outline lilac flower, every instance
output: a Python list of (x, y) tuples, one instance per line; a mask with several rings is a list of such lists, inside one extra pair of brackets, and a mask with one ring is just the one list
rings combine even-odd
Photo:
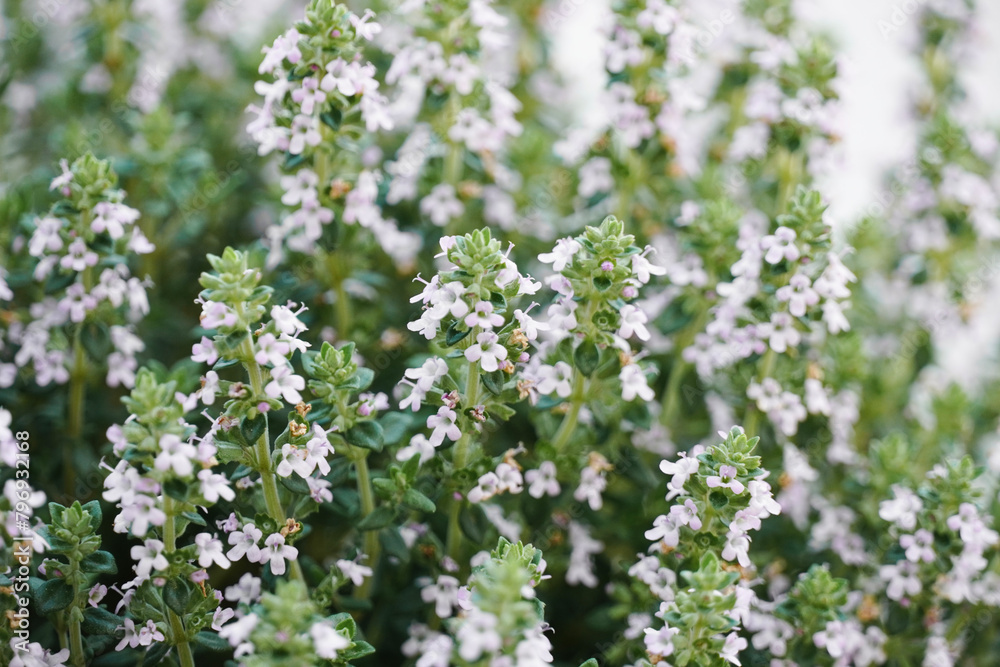
[(881, 566), (879, 570), (879, 576), (888, 583), (887, 592), (888, 599), (899, 601), (907, 597), (912, 597), (919, 594), (922, 589), (922, 584), (918, 576), (918, 566), (907, 560), (901, 560), (894, 564)]
[(645, 635), (644, 642), (647, 650), (650, 654), (662, 657), (668, 657), (673, 653), (674, 649), (672, 642), (672, 638), (680, 632), (680, 629), (670, 627), (666, 625), (658, 630), (649, 627), (644, 630)]
[(745, 639), (741, 637), (735, 632), (731, 632), (726, 637), (724, 645), (719, 654), (720, 657), (735, 665), (742, 666), (738, 656), (739, 652), (747, 648), (748, 643)]
[(471, 362), (479, 362), (483, 370), (487, 372), (493, 372), (499, 368), (498, 361), (507, 359), (508, 353), (506, 348), (498, 344), (498, 336), (490, 331), (484, 331), (477, 335), (475, 344), (466, 349), (465, 354), (466, 359)]
[(292, 119), (291, 132), (288, 150), (292, 155), (300, 155), (305, 149), (306, 145), (311, 146), (317, 146), (320, 142), (322, 138), (319, 128), (319, 120), (310, 116), (299, 114)]
[[(225, 591), (225, 599), (238, 604), (251, 605), (256, 603), (261, 598), (261, 579), (249, 573), (244, 573), (239, 580), (237, 584), (227, 587)], [(252, 557), (250, 561), (257, 562)]]
[(285, 364), (291, 348), (288, 343), (277, 339), (273, 334), (267, 333), (259, 337), (257, 344), (257, 351), (255, 355), (256, 361), (262, 365), (270, 365), (277, 367)]
[(491, 471), (484, 474), (478, 479), (477, 485), (470, 490), (468, 494), (468, 500), (473, 503), (481, 503), (491, 498), (501, 491), (501, 483), (497, 474)]
[(201, 533), (195, 536), (195, 543), (197, 546), (198, 558), (198, 562), (201, 567), (206, 568), (214, 563), (224, 569), (230, 568), (230, 562), (223, 553), (223, 546), (222, 542), (210, 533)]
[(265, 541), (265, 548), (261, 550), (258, 562), (262, 563), (270, 563), (272, 573), (278, 576), (284, 575), (286, 569), (285, 560), (295, 561), (298, 555), (298, 549), (294, 547), (285, 544), (285, 537), (279, 533), (274, 533), (267, 537)]
[(728, 488), (736, 495), (742, 494), (745, 488), (743, 484), (737, 478), (738, 472), (735, 467), (727, 465), (722, 465), (719, 471), (719, 475), (711, 476), (707, 477), (706, 483), (709, 488)]
[(476, 303), (472, 312), (466, 316), (464, 321), (467, 327), (472, 328), (477, 326), (486, 330), (491, 330), (495, 327), (501, 327), (504, 323), (503, 317), (493, 312), (494, 308), (492, 303), (488, 301), (480, 301)]
[(762, 238), (760, 244), (761, 248), (767, 252), (764, 256), (764, 260), (770, 264), (776, 264), (780, 262), (784, 259), (792, 262), (798, 259), (800, 255), (800, 251), (795, 244), (796, 234), (793, 229), (783, 226), (779, 226), (773, 235), (768, 235)]
[(441, 446), (446, 436), (453, 441), (457, 441), (461, 436), (461, 431), (456, 424), (457, 417), (457, 413), (446, 406), (442, 406), (438, 411), (436, 415), (431, 415), (427, 420), (427, 427), (433, 429), (428, 441), (435, 447)]
[(250, 562), (260, 562), (261, 554), (261, 550), (256, 544), (264, 534), (252, 523), (248, 523), (242, 529), (234, 531), (228, 535), (228, 543), (233, 546), (226, 555), (231, 561), (237, 561), (246, 556)]
[(791, 276), (788, 285), (779, 288), (776, 292), (777, 299), (782, 302), (789, 302), (789, 312), (796, 317), (805, 317), (807, 307), (816, 305), (819, 301), (820, 295), (812, 288), (809, 278), (801, 272)]
[(914, 563), (918, 563), (922, 561), (930, 563), (935, 560), (935, 553), (933, 547), (934, 541), (934, 537), (932, 533), (924, 529), (919, 529), (912, 535), (905, 534), (900, 537), (900, 544), (905, 550), (906, 559)]
[(302, 80), (300, 87), (292, 91), (291, 99), (300, 105), (302, 113), (309, 115), (313, 114), (316, 105), (322, 105), (326, 100), (326, 93), (319, 90), (319, 79), (312, 77), (307, 77)]

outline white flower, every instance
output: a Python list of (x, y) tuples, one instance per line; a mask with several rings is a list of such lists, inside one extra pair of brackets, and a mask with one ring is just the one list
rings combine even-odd
[(621, 323), (619, 334), (623, 338), (628, 339), (634, 334), (641, 340), (645, 341), (649, 340), (650, 335), (644, 324), (649, 320), (647, 316), (644, 312), (634, 305), (629, 304), (624, 306), (620, 309)]
[(303, 401), (299, 392), (305, 388), (305, 379), (293, 373), (290, 366), (283, 364), (271, 370), (272, 381), (265, 386), (265, 394), (269, 397), (275, 399), (282, 396), (285, 401), (293, 405)]
[(361, 586), (364, 582), (364, 578), (372, 576), (373, 572), (372, 568), (362, 565), (355, 560), (351, 560), (339, 559), (336, 564), (338, 568), (355, 586)]
[(508, 354), (506, 348), (498, 344), (498, 336), (489, 330), (477, 335), (475, 344), (466, 349), (465, 354), (466, 359), (471, 362), (479, 361), (482, 369), (488, 372), (496, 371), (499, 367), (498, 361), (506, 359)]
[(429, 416), (427, 420), (427, 427), (433, 429), (429, 441), (432, 446), (437, 447), (442, 444), (446, 436), (453, 441), (457, 441), (461, 436), (461, 431), (456, 424), (457, 417), (457, 413), (446, 406), (442, 406), (438, 411), (436, 415)]
[(454, 577), (447, 575), (440, 575), (435, 583), (430, 583), (421, 589), (421, 598), (426, 603), (434, 602), (436, 615), (441, 618), (447, 618), (451, 616), (453, 609), (458, 607), (458, 595), (459, 581)]
[(197, 455), (197, 449), (192, 445), (181, 440), (179, 436), (172, 434), (165, 434), (160, 437), (159, 445), (161, 450), (154, 459), (154, 466), (157, 470), (164, 471), (173, 470), (179, 477), (186, 477), (192, 474), (193, 470), (192, 459)]
[(134, 569), (140, 579), (148, 577), (154, 571), (160, 571), (165, 570), (170, 566), (164, 554), (165, 545), (162, 541), (154, 539), (149, 539), (144, 541), (144, 545), (139, 545), (133, 546), (130, 553), (133, 560), (137, 561)]
[(347, 648), (351, 645), (351, 641), (336, 630), (331, 623), (325, 621), (321, 621), (311, 625), (309, 633), (312, 639), (315, 652), (318, 657), (331, 660), (337, 659), (339, 650)]
[(622, 367), (619, 376), (622, 386), (622, 398), (626, 401), (632, 401), (637, 397), (645, 401), (650, 401), (654, 399), (655, 395), (652, 389), (649, 387), (647, 378), (643, 369), (639, 364), (631, 363)]
[(555, 247), (552, 252), (540, 254), (538, 258), (540, 262), (553, 264), (553, 270), (560, 273), (571, 261), (574, 255), (582, 248), (581, 244), (572, 238), (568, 237), (558, 240)]
[(529, 470), (523, 475), (529, 485), (528, 492), (532, 497), (538, 499), (546, 495), (555, 496), (559, 495), (561, 488), (556, 478), (557, 472), (555, 464), (550, 461), (543, 461), (536, 470)]
[(461, 215), (464, 211), (464, 205), (457, 199), (454, 187), (446, 183), (441, 183), (432, 188), (431, 192), (420, 201), (420, 212), (428, 217), (433, 224), (440, 227), (444, 226), (452, 219)]

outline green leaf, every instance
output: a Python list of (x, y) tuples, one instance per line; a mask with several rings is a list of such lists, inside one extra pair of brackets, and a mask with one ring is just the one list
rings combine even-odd
[(336, 107), (329, 108), (331, 109), (320, 114), (320, 120), (322, 122), (333, 130), (338, 130), (341, 126), (343, 115), (341, 110)]
[(595, 658), (591, 658), (582, 663), (581, 663), (580, 667), (599, 667), (599, 664)]
[(349, 444), (378, 452), (383, 449), (384, 435), (381, 425), (374, 421), (364, 421), (356, 424), (344, 434), (345, 439)]
[(446, 346), (453, 346), (465, 338), (471, 333), (471, 329), (467, 328), (461, 328), (462, 324), (460, 320), (454, 320), (449, 326), (445, 334), (445, 342)]
[(164, 490), (167, 495), (177, 500), (186, 501), (189, 487), (182, 479), (172, 478), (164, 484)]
[(310, 495), (310, 490), (306, 481), (297, 474), (295, 473), (287, 477), (278, 476), (278, 481), (286, 488), (294, 493), (307, 496)]
[(713, 491), (709, 496), (709, 500), (715, 509), (721, 509), (729, 504), (729, 499), (725, 494), (718, 491)]
[(207, 527), (207, 524), (204, 518), (200, 514), (193, 512), (188, 511), (186, 512), (182, 512), (181, 516), (189, 521), (189, 522), (202, 527)]
[(240, 426), (241, 433), (248, 444), (253, 445), (258, 441), (263, 434), (267, 426), (266, 418), (263, 414), (259, 414), (252, 419), (244, 418)]
[(585, 376), (591, 376), (600, 363), (600, 350), (594, 342), (588, 339), (584, 339), (574, 352), (574, 362), (578, 370)]
[(356, 372), (343, 384), (337, 385), (337, 389), (347, 389), (358, 392), (363, 391), (369, 387), (372, 383), (375, 375), (373, 370), (368, 368), (358, 368)]
[(86, 635), (114, 635), (119, 627), (123, 624), (123, 619), (115, 614), (101, 607), (91, 607), (89, 606), (84, 609), (83, 616), (82, 629)]
[(483, 383), (490, 392), (495, 395), (499, 395), (502, 393), (505, 380), (505, 375), (503, 371), (499, 369), (495, 371), (482, 374), (481, 376)]
[(408, 561), (410, 557), (410, 552), (405, 542), (396, 527), (388, 527), (380, 531), (379, 536), (379, 540), (385, 553), (391, 556), (395, 557), (404, 562)]
[(215, 444), (217, 449), (216, 453), (216, 457), (221, 463), (225, 463), (242, 460), (243, 456), (243, 447), (236, 444), (223, 441), (216, 439)]
[(593, 279), (593, 283), (596, 289), (601, 292), (607, 291), (613, 284), (611, 280), (603, 276), (598, 276)]
[(93, 500), (83, 505), (82, 509), (90, 514), (89, 524), (91, 528), (95, 532), (99, 530), (102, 519), (102, 510), (99, 501)]
[(364, 641), (355, 641), (353, 645), (348, 649), (338, 652), (338, 659), (348, 661), (355, 660), (375, 653), (375, 647)]
[(436, 505), (432, 500), (415, 488), (408, 488), (404, 494), (402, 500), (403, 504), (413, 509), (427, 513), (432, 513), (436, 511)]
[(482, 544), (485, 539), (488, 522), (487, 518), (482, 508), (477, 504), (471, 504), (467, 503), (462, 509), (459, 518), (460, 528), (469, 540), (475, 544)]
[(200, 631), (193, 639), (193, 643), (210, 651), (219, 652), (225, 652), (232, 649), (228, 641), (222, 638), (216, 632)]
[(177, 614), (182, 617), (187, 613), (187, 606), (190, 599), (190, 592), (185, 585), (178, 578), (174, 578), (167, 581), (163, 589), (163, 599), (169, 608)]
[(35, 603), (40, 614), (47, 616), (62, 610), (70, 606), (74, 599), (74, 589), (62, 578), (47, 580), (38, 585), (35, 594)]
[(83, 572), (92, 573), (100, 573), (113, 574), (117, 573), (117, 565), (113, 555), (106, 551), (99, 550), (89, 555), (80, 562), (80, 567)]
[(51, 519), (51, 524), (57, 527), (62, 525), (64, 515), (66, 508), (61, 504), (54, 502), (49, 502), (48, 507)]
[(376, 508), (368, 515), (359, 520), (355, 527), (361, 531), (378, 530), (385, 528), (391, 524), (395, 517), (395, 510), (388, 506), (383, 505)]

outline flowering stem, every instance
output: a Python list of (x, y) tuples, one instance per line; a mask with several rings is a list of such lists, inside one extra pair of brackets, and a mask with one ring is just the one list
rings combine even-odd
[[(267, 512), (280, 528), (285, 524), (287, 517), (280, 501), (274, 470), (272, 466), (269, 430), (266, 413), (264, 414), (265, 424), (264, 431), (255, 444), (256, 456)], [(253, 342), (253, 334), (248, 332), (248, 336), (242, 344), (245, 363), (254, 397), (264, 396), (263, 372), (256, 360)], [(304, 576), (297, 560), (292, 560), (290, 570), (292, 578), (304, 582)], [(238, 306), (237, 315), (242, 318), (244, 315), (242, 306)]]
[[(454, 499), (450, 510), (447, 540), (447, 553), (452, 559), (457, 560), (461, 539), (461, 533), (459, 519), (463, 503), (462, 499)], [(472, 363), (469, 367), (469, 371), (463, 404), (467, 409), (475, 406), (479, 403), (480, 380), (480, 369), (478, 363)], [(456, 444), (452, 467), (457, 471), (465, 467), (468, 462), (469, 451), (471, 444), (472, 427), (470, 426), (462, 435)]]
[(561, 452), (568, 442), (577, 424), (581, 408), (584, 401), (585, 382), (586, 378), (578, 369), (574, 368), (574, 379), (570, 401), (570, 407), (563, 419), (553, 439), (553, 445), (557, 453)]
[[(368, 452), (352, 447), (352, 451), (358, 452), (357, 458), (354, 459), (357, 473), (357, 482), (361, 503), (362, 517), (366, 517), (374, 511), (374, 497), (369, 468), (367, 462)], [(370, 530), (365, 532), (365, 552), (373, 569), (373, 575), (367, 578), (357, 590), (355, 596), (359, 599), (369, 599), (379, 556), (379, 543), (376, 531)]]
[[(194, 667), (195, 664), (190, 646), (186, 638), (186, 633), (181, 619), (173, 610), (168, 608), (167, 615), (169, 621), (173, 642), (177, 649), (181, 667)], [(164, 492), (163, 499), (163, 507), (166, 518), (164, 525), (164, 551), (168, 556), (176, 550), (175, 512), (173, 499)]]

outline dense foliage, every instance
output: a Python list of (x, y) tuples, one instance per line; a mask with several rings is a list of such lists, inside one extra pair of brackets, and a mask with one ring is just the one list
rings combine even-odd
[(996, 527), (1000, 457), (1000, 320), (991, 306), (1000, 292), (1000, 134), (969, 120), (960, 75), (977, 16), (969, 0), (926, 0), (905, 13), (925, 78), (913, 99), (920, 140), (857, 224), (832, 230), (818, 177), (837, 167), (843, 78), (834, 41), (803, 24), (791, 0), (614, 0), (605, 15), (603, 49), (606, 85), (588, 114), (553, 60), (553, 41), (580, 2), (418, 0), (355, 6), (312, 1), (11, 0), (0, 6), (0, 457), (1, 657), (9, 665), (414, 665), (418, 667), (570, 665), (985, 666), (1000, 653), (1000, 539)]

